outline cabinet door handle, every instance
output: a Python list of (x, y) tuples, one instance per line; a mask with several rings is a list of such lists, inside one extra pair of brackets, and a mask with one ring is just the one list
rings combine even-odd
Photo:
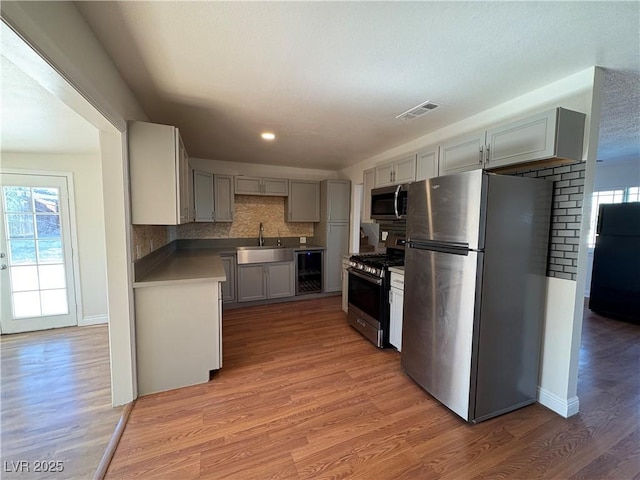
[(215, 220), (215, 213), (213, 210), (211, 213), (211, 219), (214, 220)]
[(479, 164), (481, 164), (483, 163), (484, 151), (484, 146), (480, 146), (479, 159)]
[(485, 163), (488, 164), (490, 160), (490, 146), (488, 145), (487, 144), (486, 149)]
[(388, 299), (390, 304), (394, 303), (393, 302), (393, 293), (391, 289), (389, 291), (389, 299)]

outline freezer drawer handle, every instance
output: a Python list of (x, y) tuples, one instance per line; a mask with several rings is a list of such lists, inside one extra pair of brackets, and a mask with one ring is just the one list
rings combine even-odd
[(411, 241), (407, 241), (407, 245), (411, 248), (419, 250), (424, 250), (461, 255), (468, 256), (471, 250), (468, 248), (468, 244), (450, 244), (435, 242), (426, 242), (428, 241), (421, 242)]
[(366, 326), (366, 322), (363, 320), (359, 318), (357, 318), (357, 323), (364, 327)]

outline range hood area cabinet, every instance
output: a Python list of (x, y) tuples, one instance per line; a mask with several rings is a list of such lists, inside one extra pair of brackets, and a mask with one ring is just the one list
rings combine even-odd
[(190, 200), (191, 194), (190, 168), (187, 153), (177, 128), (173, 126), (143, 122), (128, 122), (129, 165), (131, 188), (132, 224), (155, 225), (176, 225), (190, 222), (194, 219)]
[(375, 188), (379, 187), (402, 183), (407, 183), (415, 181), (416, 165), (416, 155), (412, 154), (395, 160), (390, 162), (384, 163), (375, 167)]
[(567, 161), (582, 161), (585, 119), (585, 114), (558, 107), (540, 114), (489, 129), (458, 137), (440, 145), (439, 166), (439, 175), (444, 175), (482, 168), (488, 170), (529, 163), (547, 159), (557, 159)]
[(235, 176), (235, 194), (248, 195), (277, 196), (288, 196), (288, 179), (270, 178), (266, 178), (243, 176)]
[(195, 170), (193, 173), (195, 222), (232, 222), (234, 209), (234, 183), (233, 176), (227, 175), (219, 175), (201, 171)]
[(286, 222), (316, 222), (320, 221), (320, 182), (307, 180), (289, 180), (288, 190), (289, 194), (285, 200)]

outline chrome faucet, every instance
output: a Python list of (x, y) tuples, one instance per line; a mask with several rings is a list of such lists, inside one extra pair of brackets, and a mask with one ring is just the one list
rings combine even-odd
[(264, 246), (264, 229), (263, 224), (261, 221), (259, 228), (259, 246)]

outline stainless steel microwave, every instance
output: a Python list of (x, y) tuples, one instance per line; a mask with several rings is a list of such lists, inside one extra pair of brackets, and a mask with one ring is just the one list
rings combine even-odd
[(371, 191), (371, 218), (382, 220), (394, 220), (406, 218), (407, 208), (407, 185), (401, 184), (392, 186), (376, 188)]

